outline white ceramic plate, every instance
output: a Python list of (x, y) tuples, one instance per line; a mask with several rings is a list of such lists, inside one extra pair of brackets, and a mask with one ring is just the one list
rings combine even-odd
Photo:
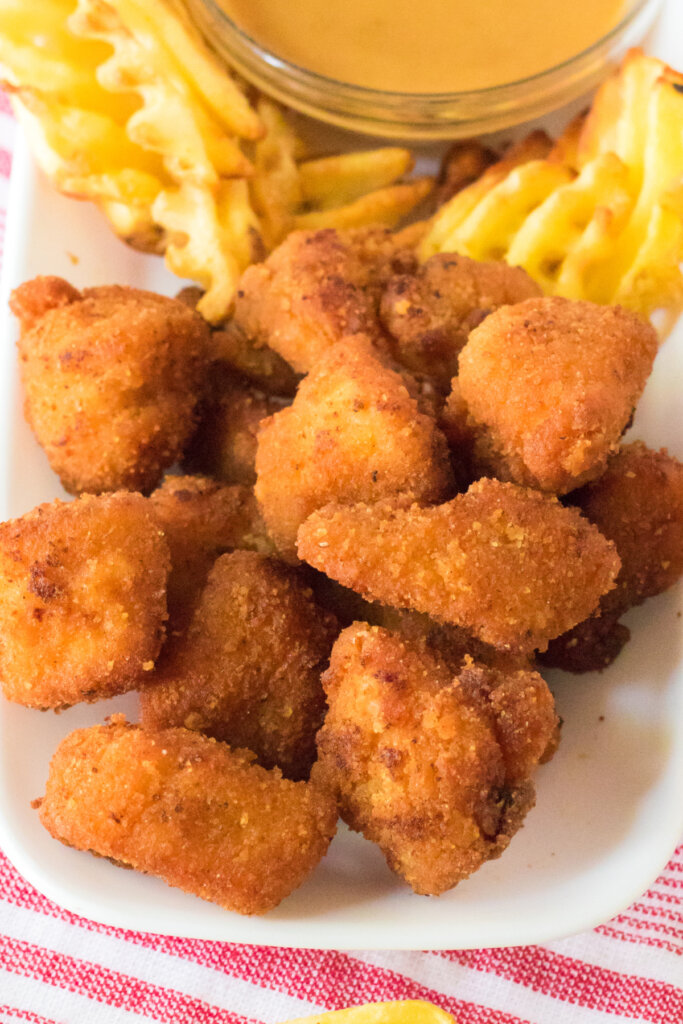
[[(138, 930), (229, 941), (318, 948), (459, 948), (543, 942), (585, 929), (609, 918), (642, 893), (666, 862), (683, 830), (683, 655), (679, 614), (682, 592), (680, 588), (653, 600), (627, 617), (634, 638), (614, 666), (601, 675), (550, 677), (564, 723), (562, 744), (554, 760), (537, 773), (537, 805), (505, 855), (441, 898), (414, 896), (389, 871), (375, 846), (343, 829), (313, 876), (279, 908), (263, 919), (239, 917), (170, 888), (158, 880), (114, 867), (109, 862), (63, 847), (44, 832), (29, 801), (42, 794), (50, 756), (64, 735), (120, 709), (136, 720), (136, 697), (76, 708), (59, 715), (35, 712), (0, 700), (0, 845), (24, 876), (46, 895), (73, 911), (102, 922)], [(0, 519), (21, 514), (39, 502), (64, 494), (23, 419), (14, 351), (15, 325), (6, 311), (9, 289), (39, 273), (61, 274), (80, 286), (119, 281), (172, 294), (180, 287), (158, 260), (134, 253), (115, 240), (95, 208), (60, 197), (39, 177), (21, 145), (14, 166), (2, 296), (0, 373)], [(683, 373), (683, 322), (661, 350), (632, 434), (683, 457), (678, 401)]]

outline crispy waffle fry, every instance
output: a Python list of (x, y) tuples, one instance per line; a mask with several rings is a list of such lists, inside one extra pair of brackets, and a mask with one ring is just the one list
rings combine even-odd
[(647, 317), (664, 309), (671, 321), (683, 308), (683, 131), (683, 76), (656, 59), (632, 49), (617, 72), (600, 87), (588, 116), (575, 119), (545, 158), (527, 160), (511, 170), (497, 163), (442, 208), (420, 246), (423, 259), (438, 251), (454, 251), (480, 258), (498, 258), (525, 268), (549, 294), (625, 305)]
[(17, 0), (0, 0), (0, 61), (2, 76), (44, 171), (63, 193), (97, 202), (120, 237), (140, 249), (164, 253), (173, 272), (201, 283), (204, 293), (198, 308), (209, 321), (220, 322), (229, 312), (238, 276), (254, 258), (261, 258), (295, 227), (354, 226), (372, 224), (396, 225), (431, 190), (431, 179), (400, 182), (413, 163), (409, 151), (395, 147), (307, 161), (296, 133), (276, 104), (262, 99), (253, 107), (241, 86), (207, 48), (189, 19), (182, 0), (38, 0), (30, 5)]

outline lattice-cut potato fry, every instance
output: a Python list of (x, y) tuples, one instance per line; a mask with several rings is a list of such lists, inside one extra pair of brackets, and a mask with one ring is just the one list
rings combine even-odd
[(392, 185), (369, 193), (343, 206), (321, 210), (312, 210), (295, 216), (294, 225), (297, 229), (314, 230), (324, 228), (345, 229), (370, 225), (381, 225), (391, 228), (396, 227), (431, 191), (434, 185), (434, 179), (427, 176)]
[(414, 161), (411, 152), (401, 147), (387, 147), (382, 149), (346, 153), (305, 161), (299, 165), (300, 178), (303, 202), (322, 210), (338, 207), (350, 203), (367, 194), (394, 184), (412, 169)]
[(475, 259), (484, 260), (496, 260), (505, 257), (513, 238), (531, 213), (544, 202), (553, 191), (571, 181), (575, 175), (569, 168), (549, 160), (532, 160), (510, 171), (506, 177), (489, 191), (446, 241), (446, 247)]
[(439, 210), (433, 221), (430, 229), (422, 239), (419, 249), (419, 254), (423, 261), (438, 252), (449, 251), (450, 241), (455, 232), (484, 197), (515, 168), (532, 160), (542, 160), (548, 156), (552, 146), (550, 138), (543, 131), (536, 131), (508, 149), (502, 158), (484, 171), (480, 178), (460, 191)]
[(590, 271), (610, 252), (615, 236), (622, 227), (633, 205), (633, 198), (628, 189), (628, 169), (614, 153), (606, 153), (599, 156), (585, 167), (576, 178), (554, 189), (542, 203), (526, 218), (514, 237), (507, 251), (506, 259), (511, 265), (524, 267), (546, 293), (558, 294), (570, 298), (590, 298), (594, 301), (600, 301), (598, 294), (591, 294)]
[(179, 276), (197, 281), (205, 291), (196, 308), (210, 322), (221, 322), (230, 307), (239, 276), (251, 260), (248, 243), (252, 229), (257, 232), (257, 222), (249, 201), (247, 184), (243, 181), (224, 181), (216, 194), (202, 186), (187, 181), (174, 190), (169, 189), (159, 194), (152, 209), (155, 221), (165, 229), (167, 240), (165, 255), (169, 268)]
[[(683, 76), (660, 61), (632, 49), (618, 70), (600, 87), (589, 114), (572, 122), (544, 160), (528, 160), (491, 186), (491, 176), (500, 173), (498, 163), (449, 201), (436, 215), (418, 250), (423, 259), (438, 251), (454, 251), (482, 259), (504, 259), (527, 270), (549, 294), (622, 304), (646, 317), (658, 314), (660, 332), (683, 308)], [(554, 176), (558, 179), (544, 197), (540, 194)]]
[(301, 181), (297, 160), (299, 142), (291, 126), (279, 108), (268, 100), (260, 99), (257, 108), (266, 133), (255, 146), (253, 159), (254, 173), (250, 181), (250, 193), (255, 211), (260, 219), (262, 239), (267, 250), (274, 248), (293, 227), (295, 211), (299, 209), (303, 201)]
[(221, 176), (241, 176), (251, 173), (251, 166), (235, 139), (229, 136), (199, 100), (161, 36), (150, 31), (144, 6), (132, 0), (78, 0), (78, 7), (68, 20), (69, 28), (77, 35), (110, 43), (114, 51), (97, 69), (97, 79), (103, 87), (113, 93), (133, 93), (141, 98), (142, 104), (127, 121), (126, 130), (131, 140), (143, 149), (157, 152), (163, 159), (167, 170), (175, 180), (187, 178), (199, 184), (216, 185)]
[(458, 1024), (452, 1016), (432, 1003), (420, 1000), (398, 1001), (366, 1004), (345, 1009), (321, 1013), (288, 1021), (286, 1024)]

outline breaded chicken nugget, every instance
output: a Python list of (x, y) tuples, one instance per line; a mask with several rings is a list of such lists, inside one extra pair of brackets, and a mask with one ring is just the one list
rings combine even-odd
[(209, 396), (201, 403), (198, 427), (185, 452), (182, 465), (189, 472), (204, 473), (225, 483), (240, 484), (252, 487), (256, 481), (255, 464), (258, 428), (261, 421), (285, 407), (287, 400), (270, 396), (258, 391), (241, 378), (215, 364), (213, 368)]
[(205, 584), (209, 572), (219, 556), (236, 548), (253, 550), (270, 555), (275, 549), (268, 536), (252, 490), (243, 486), (227, 486), (202, 476), (169, 476), (149, 498), (155, 516), (164, 532), (170, 551), (172, 569), (168, 581), (168, 605), (171, 629), (177, 629), (189, 623), (196, 602)]
[(390, 337), (390, 348), (396, 360), (413, 372), (432, 378), (445, 393), (449, 390), (451, 380), (458, 372), (458, 355), (465, 344), (470, 331), (496, 308), (542, 294), (541, 290), (523, 269), (510, 266), (502, 262), (479, 262), (458, 254), (437, 254), (429, 259), (415, 273), (396, 275), (390, 279), (383, 293), (380, 306), (380, 317)]
[(542, 659), (543, 663), (576, 672), (601, 670), (611, 663), (629, 638), (629, 629), (616, 621), (628, 609), (669, 588), (683, 573), (683, 465), (664, 450), (652, 451), (639, 441), (625, 446), (609, 462), (605, 475), (573, 495), (572, 499), (605, 536), (614, 542), (621, 560), (621, 568), (614, 588), (600, 599), (599, 617), (590, 618), (552, 642)]
[[(287, 363), (273, 350), (263, 346), (257, 348), (231, 319), (217, 326), (208, 325), (211, 331), (210, 353), (213, 364), (211, 374), (221, 365), (234, 374), (243, 375), (253, 385), (268, 394), (290, 396), (294, 394), (299, 378)], [(178, 293), (177, 298), (194, 310), (204, 293), (202, 289), (196, 286), (187, 286)]]
[(257, 481), (255, 489), (268, 529), (284, 556), (295, 558), (297, 529), (311, 512), (329, 502), (374, 501), (408, 491), (416, 500), (435, 501), (446, 496), (452, 483), (446, 443), (432, 418), (418, 411), (418, 402), (410, 395), (402, 376), (384, 365), (368, 340), (359, 336), (341, 341), (328, 350), (300, 386), (293, 404), (262, 423), (259, 433), (256, 461)]
[(269, 768), (277, 765), (289, 778), (306, 778), (315, 756), (315, 734), (324, 716), (324, 698), (320, 678), (339, 628), (333, 616), (318, 607), (300, 571), (252, 552), (236, 551), (220, 557), (211, 572), (187, 634), (170, 640), (152, 686), (141, 695), (141, 719), (144, 726), (156, 729), (182, 725), (254, 751), (260, 763)]
[(333, 649), (330, 668), (323, 678), (330, 708), (318, 738), (319, 758), (312, 775), (338, 794), (342, 816), (350, 826), (380, 846), (389, 865), (420, 894), (439, 894), (457, 884), (490, 859), (501, 855), (535, 800), (530, 778), (558, 724), (551, 694), (538, 674), (524, 671), (501, 682), (484, 668), (469, 663), (455, 679), (447, 665), (427, 650), (381, 628), (356, 623), (341, 634)]
[(243, 375), (256, 387), (267, 394), (290, 397), (294, 394), (300, 377), (279, 354), (264, 343), (252, 341), (234, 321), (230, 320), (212, 331), (211, 343), (212, 347), (212, 356), (217, 362), (225, 364), (228, 368)]
[(650, 372), (657, 349), (656, 331), (637, 315), (622, 308), (552, 297), (529, 300), (497, 310), (472, 332), (459, 360), (458, 387), (467, 407), (478, 461), (500, 478), (560, 494), (599, 477), (629, 421)]
[(37, 278), (22, 285), (12, 294), (10, 305), (23, 324), (18, 347), (25, 394), (25, 416), (67, 491), (97, 493), (122, 489), (149, 491), (158, 481), (164, 469), (179, 457), (195, 425), (195, 408), (205, 375), (209, 330), (204, 321), (181, 301), (126, 287), (110, 286), (77, 291), (59, 278)]
[(93, 701), (134, 689), (150, 672), (161, 647), (166, 616), (166, 582), (170, 567), (169, 548), (145, 498), (137, 494), (121, 493), (99, 497), (85, 496), (74, 502), (44, 504), (20, 518), (0, 524), (0, 681), (6, 698), (36, 708), (62, 708), (81, 701)]
[(179, 728), (151, 733), (125, 723), (121, 716), (114, 716), (110, 725), (77, 730), (64, 739), (52, 759), (44, 798), (39, 802), (41, 822), (54, 837), (76, 849), (87, 850), (163, 879), (166, 883), (241, 914), (265, 914), (302, 883), (323, 856), (334, 833), (337, 814), (333, 798), (313, 783), (294, 783), (251, 763), (252, 755)]
[(379, 228), (344, 230), (294, 231), (263, 263), (250, 266), (241, 277), (235, 304), (234, 324), (258, 346), (265, 345), (275, 350), (299, 373), (307, 373), (330, 346), (348, 334), (365, 333), (374, 337), (379, 329), (377, 312), (382, 285), (392, 273), (413, 269), (417, 258), (408, 250), (399, 250), (390, 232)]
[(439, 620), (465, 627), (486, 643), (506, 649), (524, 651), (546, 647), (549, 640), (582, 620), (596, 608), (600, 596), (612, 587), (620, 565), (614, 544), (606, 540), (576, 509), (564, 508), (554, 497), (485, 478), (448, 503), (432, 508), (398, 507), (389, 502), (378, 505), (327, 506), (312, 514), (298, 532), (299, 557), (369, 599), (424, 612)]

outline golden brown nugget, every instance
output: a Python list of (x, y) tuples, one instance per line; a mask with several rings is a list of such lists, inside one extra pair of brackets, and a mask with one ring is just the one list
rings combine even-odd
[[(268, 394), (290, 396), (294, 394), (299, 378), (287, 363), (275, 352), (265, 346), (257, 347), (244, 334), (231, 318), (216, 326), (208, 325), (211, 331), (210, 354), (213, 363), (210, 375), (220, 366), (232, 373), (244, 376), (253, 385)], [(194, 310), (205, 292), (197, 286), (189, 286), (180, 290), (176, 297)]]
[(64, 739), (52, 759), (44, 798), (40, 803), (40, 820), (52, 835), (65, 844), (103, 856), (163, 879), (166, 883), (241, 914), (262, 914), (272, 909), (303, 882), (323, 856), (335, 831), (337, 813), (333, 799), (312, 783), (294, 783), (251, 763), (253, 755), (180, 728), (148, 733), (114, 716), (110, 725), (77, 730)]
[(565, 508), (555, 499), (537, 492), (485, 478), (448, 503), (431, 508), (357, 504), (348, 506), (330, 505), (311, 515), (298, 532), (299, 557), (370, 600), (427, 613), (437, 620), (464, 627), (488, 644), (522, 652), (546, 647), (549, 640), (582, 620), (596, 608), (601, 595), (612, 587), (620, 565), (613, 542), (608, 541), (575, 509)]
[(467, 407), (478, 462), (500, 478), (561, 495), (602, 475), (609, 455), (615, 452), (649, 375), (657, 349), (656, 331), (637, 315), (624, 309), (554, 297), (528, 300), (496, 311), (473, 331), (459, 358), (458, 388)]
[(256, 462), (257, 480), (255, 490), (269, 531), (284, 556), (295, 558), (297, 529), (312, 511), (331, 501), (349, 502), (360, 501), (373, 502), (405, 491), (426, 502), (443, 499), (453, 486), (446, 445), (432, 418), (418, 411), (418, 402), (410, 395), (402, 376), (385, 366), (368, 340), (360, 336), (343, 340), (329, 349), (300, 386), (293, 404), (264, 422), (259, 430)]
[(25, 416), (65, 488), (72, 493), (113, 491), (119, 489), (149, 491), (158, 481), (164, 469), (179, 457), (194, 427), (196, 405), (205, 374), (209, 328), (184, 302), (131, 288), (114, 286), (85, 289), (81, 294), (60, 278), (37, 278), (22, 285), (12, 294), (10, 305), (23, 324), (18, 346), (25, 397)]
[(141, 695), (141, 719), (144, 726), (157, 729), (180, 725), (253, 750), (262, 765), (269, 768), (277, 765), (287, 776), (298, 779), (307, 777), (315, 755), (315, 734), (324, 717), (324, 697), (320, 680), (338, 629), (335, 617), (318, 607), (300, 571), (252, 552), (237, 551), (220, 557), (211, 572), (187, 634), (170, 640), (152, 685)]
[(172, 568), (168, 581), (168, 605), (171, 628), (177, 629), (189, 623), (196, 602), (205, 584), (209, 572), (220, 555), (237, 548), (253, 550), (269, 555), (275, 550), (268, 536), (252, 490), (241, 485), (227, 486), (203, 476), (168, 476), (159, 488), (150, 495), (150, 502), (156, 518), (164, 532), (170, 551)]
[(601, 670), (611, 664), (629, 638), (629, 629), (617, 621), (628, 609), (664, 591), (674, 584), (683, 573), (683, 464), (663, 451), (652, 451), (639, 441), (625, 446), (609, 462), (606, 472), (601, 478), (572, 495), (572, 499), (605, 536), (614, 542), (621, 560), (621, 568), (614, 588), (601, 598), (599, 616), (588, 619), (552, 642), (542, 658), (543, 663), (575, 672)]
[(307, 373), (332, 344), (349, 334), (365, 333), (374, 336), (378, 334), (379, 325), (377, 312), (382, 285), (391, 273), (415, 267), (416, 257), (407, 250), (398, 250), (390, 232), (379, 229), (293, 231), (264, 263), (253, 265), (246, 270), (240, 281), (235, 304), (234, 324), (257, 346), (268, 346), (276, 351), (299, 373)]
[(433, 379), (442, 391), (448, 392), (452, 378), (458, 373), (458, 355), (466, 343), (470, 331), (496, 308), (542, 294), (540, 289), (524, 270), (499, 262), (479, 262), (458, 254), (437, 254), (429, 259), (413, 274), (396, 275), (390, 279), (383, 293), (380, 306), (380, 317), (389, 337), (390, 349), (396, 360), (413, 372)]
[(424, 648), (384, 629), (357, 622), (342, 633), (334, 646), (329, 670), (323, 678), (330, 708), (318, 737), (319, 757), (312, 776), (337, 792), (342, 816), (350, 826), (380, 845), (389, 865), (420, 894), (438, 894), (452, 887), (504, 850), (535, 800), (530, 778), (557, 727), (553, 699), (541, 677), (524, 671), (497, 685), (496, 675), (470, 662), (455, 678), (447, 665)]
[(62, 708), (78, 702), (99, 700), (135, 688), (152, 670), (163, 640), (166, 615), (166, 582), (170, 567), (169, 548), (145, 498), (137, 494), (121, 493), (99, 497), (85, 496), (71, 503), (56, 502), (41, 505), (23, 517), (0, 524), (0, 679), (6, 698), (36, 708)]
[(222, 371), (219, 364), (212, 369), (213, 380), (209, 397), (201, 404), (199, 425), (186, 450), (182, 466), (189, 472), (209, 475), (224, 483), (237, 484), (253, 487), (256, 481), (255, 465), (258, 427), (262, 420), (279, 411), (288, 404), (286, 400), (265, 394), (250, 386), (245, 379)]

